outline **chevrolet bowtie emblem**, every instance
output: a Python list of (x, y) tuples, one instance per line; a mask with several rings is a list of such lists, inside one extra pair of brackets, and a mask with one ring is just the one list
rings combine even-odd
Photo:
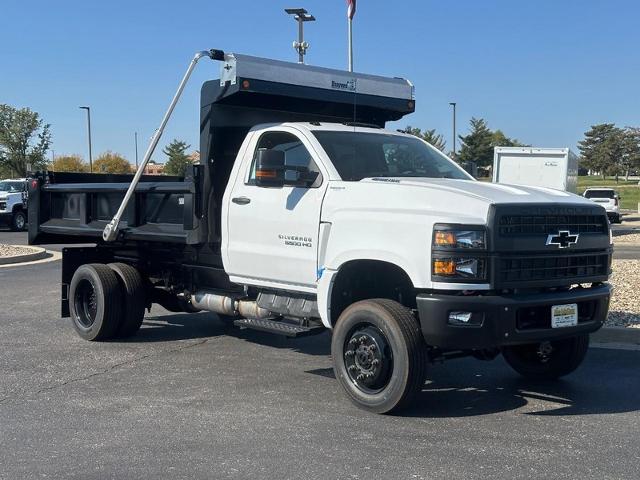
[(560, 231), (556, 234), (549, 234), (546, 241), (546, 245), (556, 245), (560, 248), (567, 248), (577, 243), (579, 238), (579, 234), (573, 234), (569, 231)]

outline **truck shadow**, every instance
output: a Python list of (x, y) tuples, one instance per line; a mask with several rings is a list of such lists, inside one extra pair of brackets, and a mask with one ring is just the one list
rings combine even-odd
[(430, 381), (425, 385), (414, 407), (404, 412), (403, 416), (440, 418), (477, 416), (519, 409), (520, 414), (540, 416), (560, 416), (622, 413), (640, 410), (640, 404), (637, 400), (640, 394), (640, 371), (637, 367), (640, 361), (640, 351), (591, 349), (585, 364), (570, 376), (553, 382), (537, 382), (523, 379), (510, 369), (502, 359), (486, 363), (479, 363), (472, 360), (462, 360), (432, 369)]
[(234, 337), (255, 344), (284, 349), (308, 355), (330, 356), (330, 334), (326, 332), (316, 336), (293, 339), (247, 329), (241, 329), (221, 321), (215, 313), (200, 312), (191, 314), (183, 313), (160, 315), (150, 315), (144, 318), (143, 325), (136, 335), (125, 341), (134, 343), (153, 342), (162, 342), (191, 339), (210, 338), (224, 335)]
[(209, 313), (175, 313), (177, 314), (159, 315), (149, 315), (145, 317), (143, 324), (139, 331), (133, 336), (125, 341), (133, 343), (156, 342), (164, 342), (181, 340), (207, 338), (220, 336), (226, 334), (225, 325), (215, 314)]

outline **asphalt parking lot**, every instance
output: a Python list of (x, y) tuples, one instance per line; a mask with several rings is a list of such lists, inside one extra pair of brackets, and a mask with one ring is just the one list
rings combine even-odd
[[(549, 385), (524, 382), (499, 359), (490, 363), (464, 359), (433, 367), (417, 406), (402, 416), (375, 416), (351, 406), (332, 376), (328, 335), (292, 340), (224, 327), (213, 314), (178, 315), (152, 309), (138, 335), (127, 342), (89, 343), (76, 336), (68, 320), (59, 318), (59, 261), (0, 270), (0, 478), (316, 478), (630, 478), (637, 478), (640, 467), (640, 351), (592, 348), (584, 365), (568, 379)], [(25, 235), (0, 231), (0, 243), (24, 243)]]

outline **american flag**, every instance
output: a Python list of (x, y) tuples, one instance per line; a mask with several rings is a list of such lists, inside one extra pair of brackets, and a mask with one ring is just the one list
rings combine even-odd
[(356, 11), (356, 0), (347, 0), (348, 9), (347, 10), (347, 15), (349, 19), (353, 19), (354, 16)]

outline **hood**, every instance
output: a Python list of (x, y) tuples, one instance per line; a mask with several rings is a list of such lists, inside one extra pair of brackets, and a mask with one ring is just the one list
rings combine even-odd
[(593, 207), (595, 203), (577, 195), (548, 188), (497, 184), (468, 180), (382, 177), (384, 178), (368, 178), (357, 182), (331, 181), (323, 206), (322, 219), (328, 222), (338, 214), (348, 214), (356, 216), (362, 213), (390, 214), (397, 219), (399, 214), (417, 217), (427, 217), (434, 222), (452, 223), (486, 224), (491, 205), (512, 204), (535, 204), (585, 206)]
[(447, 193), (458, 196), (462, 196), (490, 204), (515, 203), (563, 203), (593, 205), (593, 203), (581, 196), (564, 191), (541, 187), (500, 184), (468, 180), (439, 179), (431, 178), (395, 178), (386, 177), (362, 179), (361, 183), (390, 183), (407, 186), (420, 187), (443, 193)]

